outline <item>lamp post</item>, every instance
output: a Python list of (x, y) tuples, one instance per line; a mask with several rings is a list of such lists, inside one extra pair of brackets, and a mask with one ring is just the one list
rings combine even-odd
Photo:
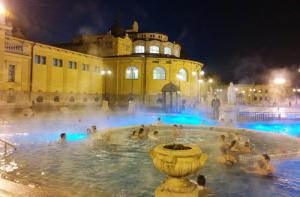
[(104, 85), (105, 99), (107, 99), (106, 84), (106, 78), (107, 76), (112, 74), (112, 71), (110, 70), (103, 70), (102, 69), (101, 74), (104, 78)]
[(178, 80), (179, 84), (179, 89), (181, 92), (180, 81), (182, 80), (182, 76), (179, 74), (176, 75), (176, 76)]
[(0, 24), (5, 24), (5, 19), (7, 12), (6, 8), (5, 7), (2, 3), (1, 1), (0, 4)]
[(192, 77), (193, 75), (196, 79), (197, 86), (197, 90), (196, 103), (199, 102), (199, 84), (197, 82), (199, 78), (198, 72), (196, 71), (192, 71)]

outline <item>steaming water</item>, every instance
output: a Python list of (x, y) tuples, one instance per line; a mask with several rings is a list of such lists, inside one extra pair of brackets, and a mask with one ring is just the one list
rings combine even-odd
[[(85, 133), (86, 128), (93, 124), (103, 128), (113, 126), (128, 125), (154, 122), (157, 116), (152, 114), (136, 116), (127, 116), (117, 115), (108, 118), (97, 113), (86, 113), (84, 117), (80, 112), (64, 115), (51, 115), (45, 114), (38, 117), (27, 119), (11, 118), (2, 123), (0, 138), (17, 143), (18, 150), (5, 161), (0, 162), (2, 172), (7, 171), (3, 176), (20, 183), (51, 190), (57, 193), (68, 196), (152, 196), (155, 189), (165, 177), (154, 167), (147, 151), (157, 143), (171, 141), (175, 139), (168, 137), (168, 131), (162, 133), (161, 141), (155, 142), (148, 140), (128, 140), (129, 131), (123, 130), (112, 136), (112, 141), (106, 142), (92, 138)], [(263, 178), (243, 173), (238, 167), (228, 168), (218, 165), (215, 161), (218, 151), (217, 137), (221, 134), (203, 130), (186, 130), (183, 136), (175, 140), (180, 142), (197, 144), (209, 155), (209, 159), (201, 173), (207, 177), (208, 186), (214, 190), (218, 196), (300, 196), (300, 159), (274, 162), (277, 168), (276, 178)], [(261, 133), (251, 134), (244, 136), (250, 139), (258, 152), (282, 152), (300, 150), (298, 145), (286, 138), (277, 138), (268, 136)], [(196, 124), (203, 123), (203, 118), (192, 116), (162, 116), (162, 120), (168, 123), (181, 123)], [(61, 132), (67, 132), (67, 144), (60, 144), (55, 141)], [(211, 125), (216, 123), (204, 119), (205, 124)]]

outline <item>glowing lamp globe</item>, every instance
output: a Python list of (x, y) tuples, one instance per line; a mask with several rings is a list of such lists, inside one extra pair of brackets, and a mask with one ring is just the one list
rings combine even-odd
[(286, 79), (279, 77), (277, 78), (275, 78), (273, 82), (275, 83), (273, 84), (281, 85), (286, 83)]
[(0, 2), (0, 15), (3, 16), (6, 14), (6, 10), (3, 4)]

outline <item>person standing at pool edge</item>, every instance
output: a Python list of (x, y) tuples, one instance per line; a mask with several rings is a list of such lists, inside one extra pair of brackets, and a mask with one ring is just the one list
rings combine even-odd
[(213, 112), (213, 118), (214, 120), (218, 120), (219, 118), (220, 109), (219, 109), (221, 104), (219, 98), (218, 100), (217, 95), (214, 95), (214, 97), (211, 103), (211, 105)]

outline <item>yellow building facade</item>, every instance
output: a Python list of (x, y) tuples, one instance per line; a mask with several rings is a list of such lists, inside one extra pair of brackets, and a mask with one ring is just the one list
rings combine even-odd
[(117, 24), (111, 27), (107, 33), (99, 35), (88, 35), (75, 38), (72, 42), (51, 46), (14, 37), (11, 33), (11, 28), (3, 22), (0, 27), (0, 105), (16, 107), (45, 106), (57, 106), (84, 105), (101, 105), (103, 99), (109, 99), (111, 105), (126, 105), (129, 98), (133, 98), (140, 103), (150, 107), (161, 107), (162, 93), (163, 87), (171, 83), (178, 88), (176, 94), (187, 103), (191, 103), (197, 100), (197, 81), (203, 66), (200, 62), (180, 58), (180, 48), (179, 44), (169, 42), (166, 35), (158, 33), (139, 33), (136, 21), (131, 30), (124, 30)]

